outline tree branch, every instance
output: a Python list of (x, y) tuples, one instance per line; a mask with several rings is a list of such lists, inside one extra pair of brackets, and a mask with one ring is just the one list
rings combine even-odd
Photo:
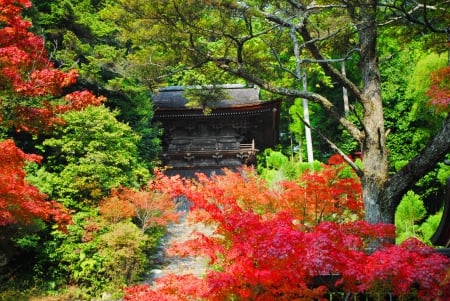
[(385, 190), (385, 198), (392, 200), (392, 205), (394, 209), (400, 202), (401, 198), (413, 184), (434, 168), (437, 163), (443, 160), (450, 151), (450, 145), (449, 141), (450, 133), (450, 114), (448, 114), (440, 130), (439, 131), (422, 151), (405, 166), (394, 175), (390, 177)]
[(298, 89), (291, 89), (274, 86), (255, 75), (246, 71), (243, 67), (235, 62), (238, 66), (237, 68), (233, 68), (230, 63), (218, 63), (220, 62), (231, 62), (228, 60), (224, 60), (211, 58), (210, 60), (220, 64), (217, 66), (223, 70), (247, 80), (270, 92), (281, 95), (299, 98), (305, 98), (317, 102), (350, 133), (354, 139), (361, 143), (364, 135), (357, 127), (341, 114), (334, 104), (325, 97), (316, 93), (306, 91), (302, 91)]
[[(444, 23), (436, 22), (438, 25), (442, 25), (442, 28), (439, 28), (433, 25), (433, 21), (429, 19), (429, 13), (428, 15), (429, 10), (443, 12), (441, 18), (448, 18), (448, 9), (443, 8), (440, 6), (449, 5), (450, 1), (444, 1), (434, 6), (430, 6), (425, 3), (415, 3), (415, 5), (409, 9), (406, 8), (405, 5), (400, 6), (396, 6), (388, 3), (380, 3), (379, 6), (387, 8), (393, 12), (394, 17), (386, 22), (379, 25), (383, 26), (402, 19), (405, 19), (411, 23), (423, 26), (431, 31), (435, 33), (450, 33), (450, 28), (448, 25), (444, 27)], [(423, 11), (420, 16), (414, 16), (415, 12)], [(423, 20), (419, 19), (423, 16)]]
[[(330, 61), (325, 58), (321, 53), (319, 49), (315, 44), (316, 40), (312, 37), (310, 33), (306, 27), (306, 19), (303, 19), (301, 23), (293, 26), (296, 26), (296, 30), (303, 38), (305, 47), (309, 50), (319, 65), (323, 68), (327, 75), (331, 76), (334, 80), (342, 84), (349, 91), (360, 101), (364, 101), (364, 96), (358, 86), (357, 86), (351, 81), (346, 77), (338, 70), (331, 65)], [(289, 30), (293, 25), (292, 23), (286, 20), (274, 15), (263, 12), (260, 13), (264, 14), (266, 19), (279, 25)]]

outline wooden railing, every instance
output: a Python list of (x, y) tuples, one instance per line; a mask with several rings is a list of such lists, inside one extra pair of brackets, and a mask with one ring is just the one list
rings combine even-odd
[(240, 149), (243, 150), (251, 150), (255, 149), (255, 143), (253, 138), (252, 143), (248, 144), (241, 143), (240, 145)]

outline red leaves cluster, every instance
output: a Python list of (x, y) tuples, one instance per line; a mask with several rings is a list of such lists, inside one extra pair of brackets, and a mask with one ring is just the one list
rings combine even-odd
[(16, 147), (12, 140), (7, 140), (0, 143), (0, 226), (4, 226), (13, 223), (20, 223), (25, 224), (30, 223), (36, 218), (40, 218), (47, 221), (52, 220), (58, 222), (61, 226), (71, 222), (71, 218), (67, 211), (58, 203), (53, 201), (47, 201), (45, 195), (39, 192), (37, 188), (26, 182), (25, 177), (26, 173), (23, 169), (26, 161), (32, 161), (39, 162), (41, 158), (39, 156), (26, 154)]
[[(324, 220), (331, 220), (342, 222), (350, 218), (354, 219), (363, 217), (363, 206), (361, 185), (357, 177), (343, 177), (339, 174), (345, 166), (344, 164), (334, 165), (323, 165), (321, 170), (316, 172), (306, 170), (299, 179), (294, 181), (284, 181), (280, 183), (280, 187), (269, 189), (266, 183), (262, 180), (250, 169), (243, 169), (241, 173), (235, 173), (225, 169), (225, 176), (208, 177), (204, 175), (198, 175), (198, 181), (194, 189), (186, 193), (189, 198), (209, 200), (213, 199), (215, 203), (225, 206), (235, 206), (261, 214), (266, 214), (285, 211), (293, 215), (297, 223), (307, 226), (313, 226)], [(212, 213), (211, 207), (207, 212)]]
[(439, 110), (445, 112), (449, 112), (450, 100), (450, 66), (447, 66), (431, 74), (431, 85), (429, 90), (426, 95), (431, 98), (430, 103), (435, 106)]
[[(22, 9), (30, 7), (32, 2), (24, 0), (18, 1), (0, 0), (0, 90), (5, 92), (0, 100), (1, 111), (0, 122), (6, 122), (8, 126), (13, 127), (20, 131), (27, 131), (34, 134), (51, 129), (54, 124), (58, 124), (62, 122), (56, 115), (59, 113), (74, 109), (79, 110), (88, 105), (97, 105), (106, 99), (102, 97), (96, 97), (91, 93), (87, 91), (72, 93), (66, 96), (67, 103), (53, 107), (44, 97), (58, 97), (62, 95), (65, 88), (75, 83), (79, 73), (75, 70), (66, 72), (56, 69), (48, 59), (48, 55), (44, 46), (44, 40), (30, 32), (31, 22), (25, 21), (21, 16)], [(22, 102), (23, 97), (41, 97), (44, 101), (31, 104)]]
[[(155, 290), (146, 285), (127, 288), (125, 300), (307, 300), (321, 300), (327, 291), (336, 290), (355, 293), (375, 291), (380, 292), (380, 287), (399, 296), (404, 295), (416, 290), (419, 297), (425, 300), (435, 300), (445, 293), (449, 283), (443, 283), (449, 266), (449, 261), (418, 241), (409, 240), (400, 245), (389, 244), (395, 236), (394, 225), (372, 225), (362, 221), (340, 223), (325, 221), (306, 227), (299, 223), (297, 213), (282, 205), (285, 201), (282, 192), (275, 193), (264, 187), (254, 174), (243, 171), (239, 173), (226, 172), (224, 176), (209, 178), (199, 175), (198, 181), (179, 181), (175, 186), (178, 192), (186, 195), (193, 204), (192, 214), (206, 223), (213, 223), (217, 226), (214, 235), (208, 236), (199, 233), (195, 239), (173, 246), (172, 251), (179, 255), (193, 255), (206, 256), (214, 268), (208, 271), (204, 278), (196, 278), (192, 275), (180, 276), (173, 275), (159, 279)], [(337, 275), (338, 280), (329, 288), (316, 280), (328, 275)], [(375, 253), (368, 252), (369, 243), (375, 240), (384, 243)], [(305, 191), (306, 195), (312, 195), (310, 202), (318, 202), (314, 191)], [(230, 190), (226, 190), (226, 183), (230, 185)], [(167, 177), (160, 180), (167, 182)], [(299, 186), (306, 184), (300, 181)]]
[(380, 284), (386, 289), (398, 296), (410, 294), (412, 288), (418, 287), (418, 299), (423, 300), (435, 300), (439, 291), (447, 294), (445, 298), (443, 295), (441, 300), (448, 300), (450, 291), (450, 283), (441, 283), (444, 278), (449, 266), (448, 260), (439, 255), (431, 248), (425, 245), (416, 239), (411, 238), (405, 241), (399, 246), (392, 245), (376, 251), (372, 256), (367, 256), (367, 262), (364, 266), (366, 269), (362, 283), (362, 289), (371, 290), (370, 284), (376, 287)]
[(44, 46), (44, 40), (30, 32), (31, 22), (25, 21), (21, 16), (22, 9), (27, 8), (31, 6), (31, 2), (24, 0), (19, 1), (1, 0), (0, 5), (0, 87), (2, 90), (11, 89), (16, 93), (24, 96), (57, 95), (61, 94), (61, 89), (70, 85), (76, 81), (77, 75), (75, 71), (66, 73), (53, 68), (52, 63), (48, 60), (48, 56)]
[[(156, 285), (160, 288), (156, 290), (151, 289), (149, 285), (143, 285), (128, 287), (125, 289), (127, 294), (124, 298), (125, 301), (185, 301), (200, 300), (199, 298), (193, 299), (196, 296), (200, 296), (202, 291), (203, 292), (207, 291), (206, 282), (202, 279), (200, 279), (192, 275), (170, 275), (156, 280)], [(180, 283), (183, 283), (183, 287), (179, 287)]]
[(57, 112), (63, 112), (71, 110), (81, 110), (86, 107), (90, 105), (98, 106), (107, 99), (102, 96), (98, 97), (94, 95), (89, 91), (85, 90), (81, 91), (75, 91), (65, 96), (65, 99), (67, 103), (63, 105), (57, 106)]
[(315, 225), (324, 220), (332, 220), (340, 222), (353, 217), (362, 218), (363, 214), (362, 188), (358, 178), (354, 177), (349, 178), (340, 176), (340, 173), (345, 166), (343, 163), (338, 165), (323, 165), (323, 167), (319, 172), (309, 171), (304, 172), (298, 181), (286, 181), (282, 183), (283, 191), (280, 197), (281, 203), (278, 205), (284, 210), (291, 212), (302, 224), (309, 225)]

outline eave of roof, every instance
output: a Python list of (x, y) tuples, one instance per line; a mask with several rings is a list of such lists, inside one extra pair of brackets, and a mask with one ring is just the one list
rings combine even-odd
[(213, 108), (211, 112), (207, 114), (204, 113), (203, 110), (183, 107), (184, 108), (166, 107), (159, 107), (155, 108), (155, 113), (154, 118), (158, 119), (167, 118), (173, 119), (174, 118), (187, 118), (185, 117), (194, 118), (220, 118), (229, 116), (250, 115), (256, 115), (265, 114), (278, 110), (279, 108), (280, 101), (277, 100), (273, 101), (263, 101), (258, 103), (235, 106), (224, 107), (216, 108), (218, 107)]

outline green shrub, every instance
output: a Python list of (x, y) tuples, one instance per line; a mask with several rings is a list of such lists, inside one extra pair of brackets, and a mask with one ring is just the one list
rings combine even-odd
[(137, 226), (129, 222), (125, 221), (113, 225), (111, 231), (104, 234), (99, 237), (100, 243), (99, 254), (103, 259), (102, 266), (105, 276), (114, 287), (122, 287), (130, 284), (140, 279), (140, 275), (143, 273), (147, 263), (147, 257), (145, 253), (148, 243), (148, 239)]
[(426, 210), (422, 200), (412, 191), (408, 191), (406, 195), (405, 195), (397, 208), (395, 215), (395, 223), (397, 228), (398, 242), (401, 242), (410, 237), (417, 237), (418, 235), (417, 231), (419, 226), (418, 227), (418, 222), (424, 218), (426, 214)]
[(161, 232), (153, 232), (149, 231), (150, 235), (144, 233), (130, 220), (125, 220), (115, 224), (110, 224), (99, 216), (95, 210), (88, 212), (81, 212), (74, 215), (74, 224), (68, 226), (67, 233), (57, 230), (51, 233), (52, 239), (46, 241), (39, 257), (39, 261), (35, 268), (35, 276), (46, 284), (46, 291), (57, 291), (69, 286), (77, 287), (83, 295), (92, 296), (97, 296), (104, 292), (115, 294), (119, 293), (122, 286), (131, 284), (139, 279), (148, 263), (148, 251), (155, 247)]
[(411, 237), (417, 238), (426, 243), (431, 245), (430, 239), (437, 229), (439, 225), (442, 215), (442, 210), (433, 215), (426, 217), (427, 213), (423, 202), (418, 195), (411, 191), (409, 191), (403, 198), (396, 211), (395, 218), (395, 222), (397, 229), (397, 242), (399, 243)]
[(137, 145), (141, 138), (126, 124), (119, 122), (116, 118), (117, 112), (112, 112), (104, 106), (90, 106), (81, 111), (71, 112), (64, 114), (65, 125), (55, 130), (52, 137), (45, 140), (41, 148), (46, 159), (40, 168), (34, 167), (29, 168), (30, 173), (28, 180), (53, 199), (57, 199), (70, 209), (82, 210), (87, 207), (96, 207), (98, 201), (107, 195), (111, 189), (119, 186), (138, 187), (146, 183), (150, 176), (149, 172), (141, 162)]

